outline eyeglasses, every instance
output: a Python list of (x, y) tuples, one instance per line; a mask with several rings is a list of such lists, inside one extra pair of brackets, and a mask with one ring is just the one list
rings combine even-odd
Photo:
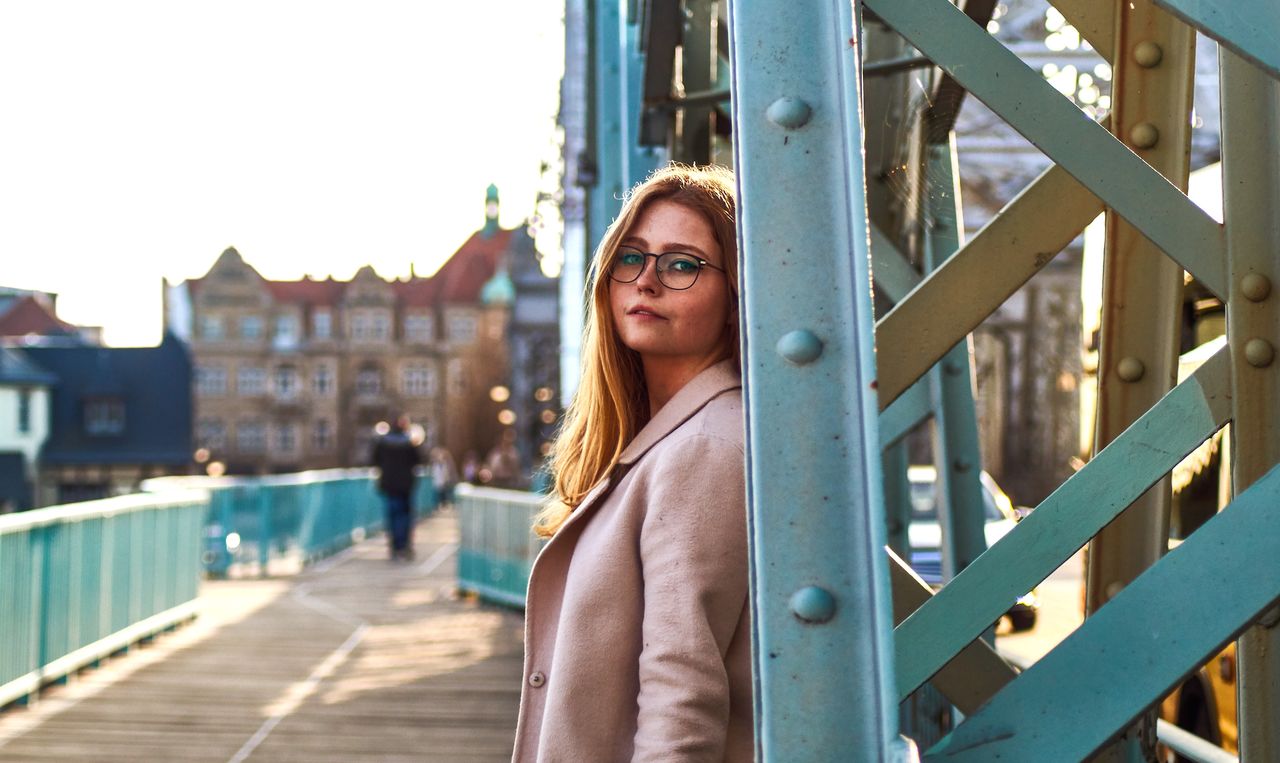
[(703, 267), (709, 267), (723, 273), (727, 271), (697, 256), (685, 252), (648, 253), (629, 247), (621, 247), (609, 268), (608, 274), (611, 279), (620, 283), (633, 283), (642, 275), (650, 256), (656, 260), (656, 272), (659, 282), (668, 289), (683, 290), (693, 287)]

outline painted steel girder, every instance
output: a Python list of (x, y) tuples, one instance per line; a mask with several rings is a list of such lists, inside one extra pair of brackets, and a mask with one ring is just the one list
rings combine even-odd
[(1273, 0), (1153, 0), (1159, 5), (1262, 69), (1272, 78), (1280, 78), (1280, 6)]
[(1274, 521), (1274, 508), (1280, 501), (1280, 468), (1275, 468), (1136, 580), (1046, 656), (1032, 666), (925, 755), (925, 760), (968, 761), (1013, 760), (1076, 761), (1085, 759), (1193, 669), (1220, 648), (1280, 598), (1280, 524)]
[(1042, 581), (1146, 490), (1230, 419), (1230, 374), (1228, 354), (1221, 349), (1190, 376), (1055, 491), (1007, 535), (988, 550), (895, 630), (897, 691), (900, 700), (911, 693), (997, 620), (1015, 599)]
[(1059, 165), (1063, 167), (1217, 295), (1226, 296), (1223, 228), (1129, 149), (1055, 90), (1048, 82), (946, 0), (865, 0), (865, 4)]
[(878, 412), (874, 395), (873, 327), (858, 72), (860, 27), (852, 3), (833, 1), (761, 0), (731, 5), (733, 119), (740, 208), (738, 223), (742, 277), (749, 520), (758, 753), (761, 760), (883, 760), (900, 756), (892, 672), (891, 602), (885, 553)]

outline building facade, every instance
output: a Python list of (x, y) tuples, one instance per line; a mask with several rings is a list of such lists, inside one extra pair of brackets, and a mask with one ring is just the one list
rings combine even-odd
[(366, 265), (350, 280), (271, 281), (264, 278), (232, 248), (225, 250), (205, 276), (166, 289), (166, 323), (190, 343), (194, 360), (195, 447), (201, 460), (219, 464), (230, 473), (288, 472), (368, 463), (376, 425), (406, 414), (421, 427), (425, 447), (445, 446), (460, 463), (470, 452), (481, 458), (498, 442), (502, 427), (490, 390), (507, 382), (509, 300), (482, 301), (482, 293), (515, 243), (528, 238), (524, 231), (499, 229), (496, 198), (488, 205), (486, 227), (472, 235), (433, 276), (386, 280)]
[(32, 508), (40, 452), (49, 432), (49, 390), (56, 382), (56, 378), (33, 363), (18, 349), (0, 346), (0, 514)]

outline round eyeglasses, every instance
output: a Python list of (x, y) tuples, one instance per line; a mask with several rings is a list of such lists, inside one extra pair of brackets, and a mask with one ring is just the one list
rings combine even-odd
[(636, 281), (642, 274), (650, 257), (655, 259), (656, 274), (660, 283), (667, 288), (675, 290), (684, 290), (693, 286), (704, 266), (724, 273), (724, 269), (692, 254), (682, 252), (648, 253), (629, 247), (620, 247), (607, 273), (611, 279), (620, 283), (631, 283)]

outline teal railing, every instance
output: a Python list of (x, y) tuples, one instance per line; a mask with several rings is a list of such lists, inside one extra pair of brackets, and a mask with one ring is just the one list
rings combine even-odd
[(529, 573), (543, 542), (531, 532), (532, 523), (546, 496), (538, 494), (460, 484), (455, 491), (455, 503), (458, 512), (460, 531), (458, 583), (459, 588), (477, 595), (484, 600), (520, 608), (524, 606)]
[(200, 569), (200, 529), (207, 511), (208, 493), (189, 490), (151, 495), (131, 495), (0, 516), (0, 706), (28, 696), (50, 682), (194, 616)]
[[(177, 487), (198, 487), (209, 491), (210, 499), (204, 529), (203, 565), (209, 575), (216, 577), (238, 574), (285, 574), (341, 550), (384, 527), (384, 505), (370, 469), (334, 469), (259, 477), (169, 477), (145, 481), (143, 490), (162, 490)], [(438, 503), (437, 493), (429, 477), (418, 479), (413, 502), (419, 517), (432, 512)]]

